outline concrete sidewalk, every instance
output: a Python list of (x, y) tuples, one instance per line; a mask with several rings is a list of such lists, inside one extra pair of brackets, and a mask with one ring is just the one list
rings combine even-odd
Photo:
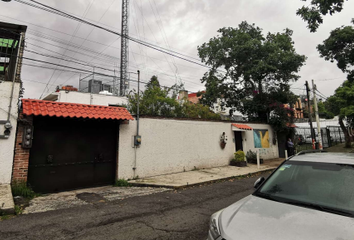
[(252, 174), (265, 171), (272, 170), (279, 166), (285, 159), (279, 158), (280, 159), (264, 160), (264, 164), (261, 164), (259, 170), (255, 164), (250, 164), (246, 167), (225, 166), (221, 167), (207, 169), (203, 169), (185, 172), (169, 174), (145, 178), (134, 180), (129, 181), (132, 185), (141, 186), (172, 188), (176, 189), (185, 187), (195, 185), (233, 178), (234, 177), (245, 175)]
[(14, 212), (14, 203), (11, 188), (10, 184), (0, 184), (0, 211), (7, 214), (13, 214)]

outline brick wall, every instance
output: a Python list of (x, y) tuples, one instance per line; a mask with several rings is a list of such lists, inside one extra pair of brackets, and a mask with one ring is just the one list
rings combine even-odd
[(22, 148), (22, 143), (24, 127), (25, 126), (33, 123), (33, 117), (23, 116), (21, 113), (18, 121), (16, 137), (14, 152), (14, 159), (12, 177), (12, 181), (27, 181), (29, 163), (30, 149), (28, 149)]

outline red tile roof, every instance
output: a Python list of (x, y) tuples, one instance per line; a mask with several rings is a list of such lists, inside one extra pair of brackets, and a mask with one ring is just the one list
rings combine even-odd
[(247, 130), (252, 130), (252, 128), (245, 124), (233, 124), (231, 125), (240, 129)]
[(22, 106), (24, 115), (46, 116), (55, 117), (83, 118), (96, 119), (102, 119), (125, 120), (132, 120), (134, 119), (131, 115), (126, 108), (120, 107), (113, 107), (94, 105), (81, 104), (61, 102), (46, 101), (42, 100), (28, 99), (22, 99)]

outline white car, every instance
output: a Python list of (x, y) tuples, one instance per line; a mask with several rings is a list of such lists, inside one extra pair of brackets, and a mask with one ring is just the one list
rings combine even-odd
[(261, 178), (255, 182), (256, 191), (251, 195), (212, 215), (210, 222), (208, 240), (298, 240), (354, 240), (354, 154), (329, 153), (321, 152), (305, 154), (301, 152), (282, 163), (267, 179)]

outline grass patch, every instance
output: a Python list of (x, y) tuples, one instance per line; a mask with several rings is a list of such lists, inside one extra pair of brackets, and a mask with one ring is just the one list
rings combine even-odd
[(22, 214), (23, 210), (23, 208), (21, 206), (17, 205), (16, 204), (14, 209), (15, 211), (15, 215), (19, 215)]
[(15, 216), (13, 214), (9, 214), (4, 211), (0, 208), (0, 221), (8, 220), (9, 219), (13, 217)]
[(296, 149), (297, 153), (303, 151), (308, 150), (312, 150), (312, 144), (303, 144), (301, 145), (297, 145), (295, 149)]
[(352, 153), (354, 152), (354, 148), (353, 144), (351, 148), (345, 148), (345, 143), (340, 143), (336, 145), (325, 149), (326, 151), (331, 152), (341, 152)]
[(127, 180), (123, 179), (119, 179), (115, 181), (114, 186), (117, 187), (129, 187), (131, 186)]
[(38, 196), (31, 188), (31, 187), (27, 185), (27, 182), (23, 181), (15, 181), (11, 184), (12, 192), (13, 196), (20, 196), (28, 199), (32, 199), (37, 196)]
[(0, 218), (3, 222), (3, 220), (7, 220), (10, 219), (11, 215), (3, 215), (1, 216), (0, 217)]

